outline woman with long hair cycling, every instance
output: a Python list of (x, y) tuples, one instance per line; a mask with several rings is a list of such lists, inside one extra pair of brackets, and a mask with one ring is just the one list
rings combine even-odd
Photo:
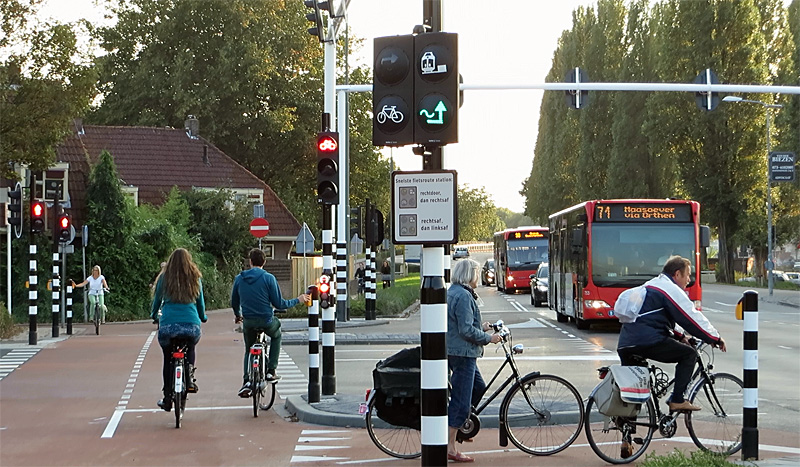
[(93, 266), (91, 275), (82, 282), (77, 284), (73, 281), (71, 281), (73, 287), (83, 287), (89, 285), (88, 297), (90, 310), (96, 310), (96, 304), (99, 304), (99, 308), (101, 311), (101, 323), (105, 323), (106, 308), (104, 304), (104, 290), (109, 289), (108, 285), (105, 278), (102, 274), (101, 269), (99, 265)]

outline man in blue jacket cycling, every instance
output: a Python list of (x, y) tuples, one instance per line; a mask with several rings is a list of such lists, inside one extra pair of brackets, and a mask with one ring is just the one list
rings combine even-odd
[(288, 300), (283, 299), (277, 280), (274, 276), (263, 269), (265, 258), (264, 254), (261, 250), (256, 248), (249, 252), (250, 269), (241, 272), (235, 279), (232, 290), (231, 303), (235, 317), (235, 323), (243, 323), (244, 348), (243, 377), (243, 385), (237, 394), (245, 399), (251, 395), (250, 383), (248, 379), (248, 364), (249, 350), (255, 341), (258, 329), (263, 329), (270, 338), (270, 343), (267, 380), (272, 381), (280, 378), (276, 373), (279, 358), (281, 341), (281, 323), (275, 315), (275, 310), (286, 310), (298, 304), (309, 300), (309, 295), (301, 294), (296, 298)]
[(684, 394), (689, 383), (696, 360), (696, 350), (689, 345), (689, 338), (684, 334), (684, 330), (694, 337), (719, 348), (725, 353), (726, 346), (719, 333), (699, 310), (695, 309), (685, 290), (691, 278), (691, 264), (688, 259), (678, 256), (672, 256), (665, 262), (661, 275), (645, 283), (646, 295), (635, 322), (622, 324), (617, 350), (623, 366), (636, 365), (635, 355), (665, 363), (676, 363), (674, 390), (669, 400), (668, 405), (671, 411), (696, 411), (701, 409), (684, 399)]

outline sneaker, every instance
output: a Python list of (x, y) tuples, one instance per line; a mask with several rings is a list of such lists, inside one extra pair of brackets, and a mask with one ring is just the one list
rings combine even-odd
[(269, 381), (276, 381), (281, 379), (281, 376), (277, 375), (275, 369), (269, 369), (266, 375), (266, 380)]
[(621, 452), (621, 458), (625, 459), (631, 457), (633, 454), (633, 448), (632, 444), (626, 441), (622, 441)]
[(248, 381), (243, 384), (242, 388), (238, 391), (238, 396), (242, 398), (248, 398), (250, 397), (252, 392), (251, 389), (250, 382)]
[(700, 407), (693, 405), (690, 401), (685, 400), (679, 403), (669, 402), (668, 404), (670, 411), (700, 411), (701, 409)]

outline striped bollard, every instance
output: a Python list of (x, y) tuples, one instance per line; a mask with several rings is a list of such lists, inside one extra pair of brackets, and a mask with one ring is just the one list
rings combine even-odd
[(340, 322), (345, 322), (349, 320), (347, 304), (348, 295), (347, 266), (347, 247), (346, 243), (337, 243), (336, 252), (336, 274), (337, 314), (336, 319)]
[(423, 247), (422, 252), (422, 281), (420, 293), (421, 344), (421, 461), (423, 466), (447, 465), (448, 425), (448, 366), (446, 340), (447, 326), (447, 291), (443, 277), (444, 267), (444, 247)]
[(36, 256), (37, 252), (37, 245), (36, 245), (34, 236), (31, 232), (30, 237), (29, 253), (30, 257), (29, 264), (29, 345), (36, 345), (38, 340), (37, 322), (38, 306), (38, 269)]
[(742, 445), (742, 460), (756, 460), (759, 456), (759, 435), (757, 425), (758, 397), (758, 293), (753, 290), (745, 291), (740, 302), (742, 311), (743, 327), (743, 408)]
[(375, 278), (376, 276), (373, 263), (371, 259), (371, 246), (367, 245), (365, 257), (365, 320), (373, 320), (377, 318), (372, 313), (373, 309), (372, 307), (375, 297)]
[(52, 255), (53, 264), (52, 265), (52, 337), (59, 337), (60, 294), (60, 274), (61, 262), (60, 255), (58, 251), (58, 241), (54, 240), (54, 251)]
[(66, 316), (66, 331), (67, 335), (73, 335), (72, 324), (73, 324), (72, 319), (73, 321), (72, 299), (73, 287), (70, 285), (66, 285), (66, 311), (65, 309)]
[(320, 384), (319, 331), (319, 288), (315, 285), (309, 286), (308, 292), (312, 298), (311, 304), (308, 307), (308, 334), (309, 356), (309, 373), (308, 396), (308, 403), (320, 402)]

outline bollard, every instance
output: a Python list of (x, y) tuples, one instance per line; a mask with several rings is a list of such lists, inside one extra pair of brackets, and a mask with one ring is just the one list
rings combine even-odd
[(31, 232), (29, 251), (30, 258), (29, 263), (29, 345), (36, 345), (38, 340), (37, 325), (38, 303), (38, 270), (36, 257), (37, 249), (34, 236)]
[(348, 290), (347, 276), (348, 272), (347, 265), (347, 244), (342, 242), (337, 244), (336, 255), (336, 285), (337, 303), (336, 307), (337, 311), (337, 321), (341, 322), (345, 322), (349, 320), (347, 304), (348, 294)]
[(58, 241), (54, 238), (54, 251), (52, 255), (53, 262), (52, 267), (52, 337), (59, 337), (59, 326), (60, 304), (60, 270), (61, 264), (60, 255), (58, 251)]
[(308, 307), (308, 334), (309, 356), (309, 373), (308, 396), (308, 403), (320, 402), (320, 374), (319, 369), (320, 365), (319, 352), (319, 291), (317, 286), (313, 285), (308, 288), (307, 293), (311, 295), (312, 300)]
[(751, 290), (745, 291), (740, 302), (742, 312), (743, 326), (743, 415), (742, 442), (742, 460), (757, 460), (759, 455), (758, 449), (759, 437), (757, 425), (758, 395), (758, 293)]
[(72, 297), (73, 287), (70, 285), (66, 285), (66, 311), (65, 309), (66, 316), (66, 331), (67, 335), (73, 335), (72, 324), (72, 311)]
[(421, 443), (422, 465), (447, 465), (448, 423), (448, 366), (446, 341), (447, 325), (447, 291), (444, 280), (444, 247), (422, 247), (422, 283), (420, 291), (421, 341)]

